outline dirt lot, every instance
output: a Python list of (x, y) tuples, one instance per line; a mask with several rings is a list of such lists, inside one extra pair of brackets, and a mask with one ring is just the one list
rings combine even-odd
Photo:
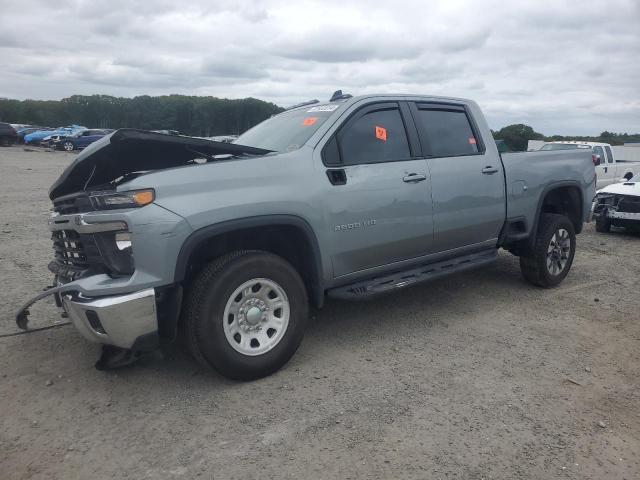
[[(188, 478), (220, 479), (237, 478), (473, 478), (547, 478), (640, 479), (640, 236), (623, 233), (596, 234), (590, 224), (579, 238), (573, 270), (561, 287), (549, 291), (531, 287), (521, 279), (517, 258), (505, 253), (493, 267), (417, 287), (365, 303), (330, 302), (316, 315), (297, 355), (280, 373), (253, 383), (233, 383), (199, 367), (180, 347), (145, 358), (133, 367), (114, 372), (100, 372), (92, 368), (100, 350), (80, 337), (71, 326), (0, 339), (0, 475), (1, 479)], [(49, 207), (47, 188), (75, 154), (0, 148), (0, 270), (2, 280), (0, 334), (14, 332), (13, 314), (22, 302), (51, 281), (46, 265), (52, 254), (46, 223)], [(32, 326), (49, 325), (60, 319), (51, 303), (32, 309)]]

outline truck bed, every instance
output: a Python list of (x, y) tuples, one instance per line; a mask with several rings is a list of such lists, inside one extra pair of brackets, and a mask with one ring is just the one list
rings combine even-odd
[[(536, 219), (540, 200), (544, 197), (543, 192), (554, 187), (563, 185), (579, 187), (582, 194), (582, 217), (584, 221), (588, 220), (590, 206), (595, 190), (595, 171), (590, 150), (575, 149), (577, 150), (542, 151), (501, 154), (505, 172), (505, 183), (507, 202), (507, 219), (512, 220), (520, 218), (529, 219)], [(523, 224), (528, 236), (534, 226), (530, 221)], [(553, 179), (564, 179), (555, 183)]]

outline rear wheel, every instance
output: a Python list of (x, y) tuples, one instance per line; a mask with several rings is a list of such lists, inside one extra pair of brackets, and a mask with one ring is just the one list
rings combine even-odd
[(308, 306), (306, 290), (299, 273), (285, 260), (268, 252), (254, 251), (238, 251), (226, 255), (210, 263), (195, 279), (187, 296), (184, 314), (187, 341), (191, 353), (202, 363), (215, 369), (228, 378), (246, 380), (267, 376), (282, 367), (296, 351), (303, 337), (308, 317)]
[(576, 243), (574, 227), (568, 218), (562, 215), (552, 214), (542, 214), (534, 244), (528, 255), (520, 257), (520, 265), (523, 276), (526, 280), (535, 285), (546, 288), (558, 285), (567, 275), (571, 267), (575, 252)]

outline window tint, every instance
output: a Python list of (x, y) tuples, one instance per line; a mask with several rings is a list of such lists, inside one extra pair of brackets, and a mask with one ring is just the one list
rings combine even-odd
[(418, 112), (420, 127), (428, 142), (432, 156), (443, 157), (478, 153), (478, 146), (470, 124), (465, 112), (456, 110), (437, 110), (419, 109)]
[(374, 111), (365, 114), (346, 127), (340, 134), (340, 145), (343, 163), (347, 165), (365, 163), (374, 163), (406, 159), (411, 157), (408, 141), (404, 125), (399, 109), (394, 108)]
[(605, 146), (605, 148), (607, 155), (607, 159), (608, 163), (613, 163), (613, 157), (611, 148), (609, 146)]

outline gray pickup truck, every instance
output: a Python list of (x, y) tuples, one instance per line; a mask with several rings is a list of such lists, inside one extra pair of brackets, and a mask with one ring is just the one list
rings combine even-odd
[(176, 339), (180, 330), (195, 358), (232, 379), (252, 379), (271, 374), (287, 362), (299, 346), (307, 324), (309, 306), (320, 308), (327, 297), (362, 299), (495, 261), (499, 247), (519, 256), (522, 273), (529, 282), (545, 288), (559, 284), (570, 270), (579, 233), (588, 217), (596, 184), (591, 152), (579, 150), (500, 154), (477, 103), (465, 99), (409, 95), (372, 95), (353, 97), (336, 92), (329, 102), (309, 101), (264, 121), (230, 143), (127, 129), (119, 130), (88, 146), (50, 188), (54, 211), (49, 221), (56, 256), (49, 266), (56, 278), (53, 287), (30, 300), (15, 316), (19, 327), (28, 328), (28, 306), (52, 293), (63, 313), (87, 339), (105, 344), (97, 368), (111, 368), (132, 362), (139, 354)]

